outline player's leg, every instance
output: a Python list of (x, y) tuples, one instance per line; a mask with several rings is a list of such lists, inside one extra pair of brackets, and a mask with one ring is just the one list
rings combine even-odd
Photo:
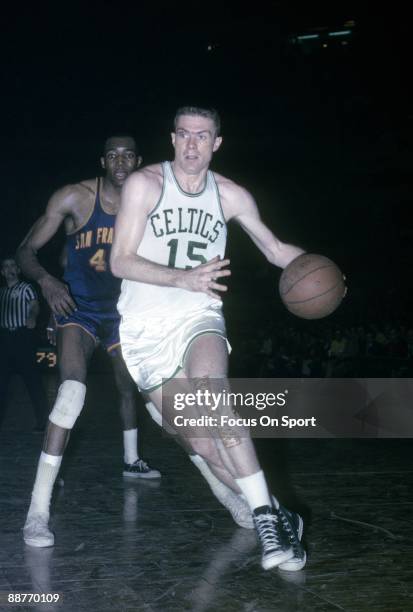
[(96, 342), (92, 335), (76, 324), (57, 328), (57, 357), (61, 384), (58, 391), (58, 396), (49, 417), (49, 422), (43, 448), (44, 452), (58, 456), (62, 455), (66, 446), (72, 429), (83, 407), (88, 364), (96, 346)]
[[(264, 474), (260, 467), (253, 444), (248, 431), (241, 428), (226, 428), (218, 427), (219, 438), (214, 438), (224, 464), (234, 477), (253, 514), (255, 526), (262, 546), (262, 567), (267, 569), (287, 563), (295, 554), (291, 540), (293, 534), (298, 541), (298, 536), (293, 532), (281, 511), (277, 500), (273, 500), (267, 486)], [(225, 339), (215, 334), (205, 334), (194, 340), (189, 349), (185, 365), (185, 371), (189, 379), (195, 379), (197, 387), (202, 390), (219, 391), (229, 387), (226, 379), (228, 358)], [(221, 407), (221, 411), (228, 409)]]
[[(153, 352), (155, 329), (150, 338), (146, 337), (143, 329), (139, 329), (139, 325), (124, 321), (121, 325), (122, 349), (133, 377), (144, 388), (151, 387), (151, 383), (159, 385), (161, 375), (176, 371), (177, 366), (181, 366), (182, 348), (186, 350), (190, 342), (190, 360), (194, 352), (193, 348), (201, 338), (207, 338), (208, 336), (198, 337), (191, 345), (191, 338), (195, 333), (208, 333), (210, 329), (220, 329), (219, 334), (224, 332), (223, 320), (216, 313), (205, 313), (203, 320), (189, 320), (187, 326), (180, 324), (179, 329), (171, 328), (166, 339), (164, 327), (157, 338), (157, 353)], [(234, 481), (232, 475), (239, 476), (233, 464), (232, 458), (223, 447), (223, 440), (217, 440), (206, 427), (204, 432), (197, 431), (193, 433), (188, 426), (183, 432), (180, 426), (180, 435), (184, 435), (191, 450), (207, 461), (207, 466), (214, 469), (220, 468), (230, 481)], [(152, 411), (156, 421), (173, 428), (176, 415), (172, 401), (168, 401), (168, 384), (163, 384), (162, 391), (158, 388), (151, 391), (150, 397), (156, 408)], [(214, 335), (222, 344), (219, 354), (210, 353), (209, 366), (206, 371), (207, 376), (221, 377), (226, 374), (227, 364), (227, 352), (225, 340)], [(179, 360), (171, 364), (169, 355), (177, 355)], [(269, 525), (272, 534), (279, 529), (279, 520), (276, 527)], [(280, 554), (277, 559), (278, 564), (282, 562), (283, 558)], [(140, 366), (145, 358), (145, 370)], [(267, 498), (271, 506), (271, 500), (267, 490)], [(193, 391), (188, 381), (188, 392)], [(267, 540), (266, 553), (270, 545)], [(274, 518), (266, 520), (273, 523)], [(290, 548), (288, 556), (293, 555)], [(184, 380), (189, 381), (187, 375)], [(162, 352), (158, 351), (161, 345)], [(195, 371), (191, 376), (196, 376)], [(215, 342), (213, 349), (217, 346)]]
[[(188, 454), (189, 458), (202, 475), (209, 485), (212, 492), (220, 503), (230, 512), (235, 522), (241, 527), (251, 529), (254, 527), (251, 514), (247, 505), (243, 499), (239, 497), (235, 491), (239, 492), (237, 485), (229, 473), (220, 465), (214, 465), (212, 470), (208, 464), (194, 449), (186, 438), (165, 419), (162, 419), (161, 410), (156, 408), (156, 403), (161, 407), (162, 400), (161, 395), (163, 391), (159, 390), (152, 394), (152, 402), (148, 396), (146, 403), (146, 407), (153, 420), (168, 434), (173, 437), (176, 443)], [(215, 459), (216, 463), (220, 462), (218, 455)]]
[[(199, 455), (207, 460), (214, 472), (225, 482), (237, 492), (240, 491), (231, 475), (222, 463), (222, 458), (215, 443), (211, 438), (210, 432), (207, 427), (200, 426), (192, 427), (188, 426), (182, 427), (177, 426), (175, 422), (175, 417), (179, 414), (175, 409), (173, 403), (169, 402), (168, 398), (173, 396), (176, 391), (175, 383), (179, 380), (180, 387), (180, 391), (185, 390), (189, 393), (193, 389), (189, 386), (185, 372), (179, 371), (171, 382), (168, 382), (152, 391), (148, 394), (151, 401), (152, 409), (147, 403), (147, 407), (151, 414), (152, 418), (169, 433), (173, 433), (177, 441), (189, 455)], [(184, 414), (186, 418), (195, 418), (199, 416), (196, 408), (187, 407)], [(155, 408), (156, 415), (153, 414)]]
[(88, 363), (95, 347), (95, 341), (92, 336), (79, 326), (71, 325), (64, 327), (58, 328), (57, 341), (59, 372), (62, 383), (59, 388), (57, 397), (50, 414), (42, 451), (39, 461), (30, 505), (24, 530), (24, 539), (27, 544), (40, 547), (54, 545), (54, 537), (48, 527), (50, 504), (53, 489), (61, 464), (64, 450), (69, 438), (70, 432), (83, 407), (86, 389), (85, 383)]
[[(213, 440), (225, 466), (235, 480), (251, 506), (271, 505), (270, 495), (266, 486), (261, 486), (254, 496), (254, 500), (249, 501), (249, 491), (244, 491), (243, 482), (238, 482), (260, 472), (260, 468), (252, 441), (247, 431), (240, 428), (232, 430), (223, 430), (222, 427), (217, 427)], [(216, 386), (218, 391), (229, 389), (226, 378), (227, 374), (228, 354), (225, 339), (216, 334), (204, 334), (195, 339), (189, 347), (185, 364), (185, 371), (189, 379), (193, 380), (197, 389), (202, 391), (211, 389)]]
[[(254, 528), (251, 511), (243, 497), (239, 495), (240, 490), (234, 479), (223, 464), (215, 443), (211, 438), (210, 433), (207, 428), (198, 427), (191, 438), (189, 428), (180, 429), (174, 425), (174, 407), (168, 405), (167, 398), (170, 394), (171, 383), (167, 383), (149, 394), (151, 401), (145, 403), (148, 411), (157, 424), (163, 428), (168, 434), (172, 435), (174, 439), (184, 450), (207, 482), (212, 492), (220, 503), (230, 512), (235, 522), (241, 527), (250, 529)], [(181, 370), (176, 376), (174, 380), (181, 379), (183, 384), (187, 377)], [(172, 391), (177, 389), (173, 386)]]
[(136, 386), (127, 369), (119, 348), (116, 348), (110, 351), (110, 355), (116, 383), (120, 398), (120, 414), (122, 423), (124, 451), (124, 464), (123, 475), (127, 477), (149, 479), (160, 478), (162, 474), (157, 470), (152, 468), (144, 461), (139, 457), (138, 436), (137, 411)]

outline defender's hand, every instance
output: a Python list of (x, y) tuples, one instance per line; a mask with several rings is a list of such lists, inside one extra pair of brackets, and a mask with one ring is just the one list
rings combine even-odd
[(53, 313), (59, 315), (68, 316), (76, 310), (76, 305), (70, 294), (67, 286), (63, 283), (51, 276), (47, 276), (39, 282), (43, 295), (47, 302)]
[(223, 278), (231, 275), (231, 270), (222, 268), (229, 265), (230, 261), (229, 259), (220, 260), (219, 255), (213, 259), (190, 270), (182, 271), (182, 275), (178, 286), (187, 290), (197, 292), (202, 292), (216, 299), (222, 299), (218, 292), (223, 292), (227, 291), (227, 286), (217, 283), (217, 279)]

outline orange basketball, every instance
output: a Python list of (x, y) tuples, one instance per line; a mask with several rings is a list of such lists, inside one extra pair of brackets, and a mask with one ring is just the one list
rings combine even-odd
[(314, 254), (303, 254), (295, 258), (283, 271), (279, 283), (279, 290), (281, 298), (285, 306), (292, 314), (305, 319), (319, 319), (327, 316), (337, 309), (343, 298), (346, 290), (342, 273), (335, 263), (325, 256)]

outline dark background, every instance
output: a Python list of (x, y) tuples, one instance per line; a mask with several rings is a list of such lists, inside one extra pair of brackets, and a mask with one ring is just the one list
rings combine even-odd
[[(413, 113), (409, 88), (411, 23), (396, 2), (383, 8), (367, 2), (253, 2), (247, 7), (222, 2), (169, 4), (137, 2), (40, 3), (6, 8), (1, 27), (2, 107), (2, 255), (13, 252), (56, 188), (68, 183), (95, 176), (103, 141), (110, 133), (132, 131), (139, 141), (145, 164), (172, 157), (169, 135), (175, 107), (185, 104), (214, 105), (222, 114), (224, 142), (213, 163), (213, 169), (244, 184), (255, 195), (265, 220), (279, 237), (333, 258), (348, 276), (349, 295), (335, 317), (359, 317), (379, 312), (410, 318), (412, 286), (410, 270), (413, 238), (411, 182)], [(282, 308), (275, 294), (279, 271), (272, 269), (237, 227), (231, 227), (229, 245), (233, 273), (228, 308), (239, 309), (264, 302), (268, 310)], [(330, 40), (328, 47), (305, 48), (292, 42), (295, 35), (317, 28), (339, 29), (347, 20), (354, 20), (351, 39), (346, 46)], [(41, 258), (51, 272), (56, 270), (62, 235), (41, 251)]]

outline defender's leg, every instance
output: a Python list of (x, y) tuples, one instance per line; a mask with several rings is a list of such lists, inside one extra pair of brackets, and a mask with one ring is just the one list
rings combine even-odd
[(111, 360), (115, 378), (116, 385), (120, 396), (120, 414), (122, 423), (124, 451), (124, 465), (123, 474), (125, 477), (149, 479), (160, 478), (161, 476), (159, 471), (148, 466), (146, 462), (140, 458), (138, 446), (138, 432), (137, 417), (136, 394), (136, 386), (129, 373), (120, 351), (117, 347), (109, 353)]
[(50, 546), (54, 544), (54, 536), (48, 528), (51, 498), (54, 484), (58, 474), (64, 451), (68, 441), (70, 433), (83, 407), (86, 390), (85, 383), (88, 363), (95, 347), (94, 339), (80, 327), (73, 325), (59, 328), (57, 337), (58, 359), (61, 384), (52, 410), (50, 414), (42, 452), (39, 461), (29, 509), (25, 526), (23, 531), (26, 544), (39, 547)]

